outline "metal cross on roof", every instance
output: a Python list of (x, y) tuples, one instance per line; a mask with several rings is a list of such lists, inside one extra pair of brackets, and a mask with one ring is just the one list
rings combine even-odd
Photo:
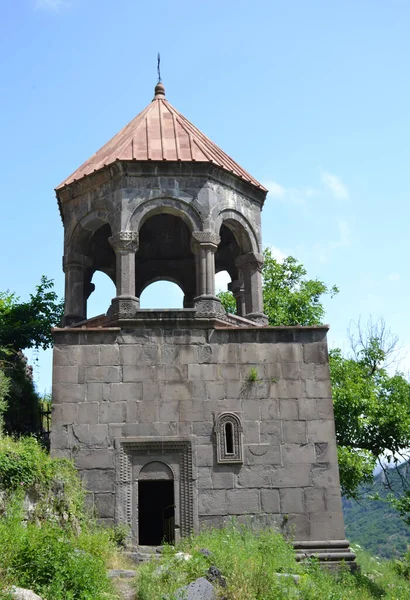
[(157, 58), (157, 67), (158, 79), (158, 83), (160, 83), (162, 82), (160, 70), (160, 53), (158, 53)]

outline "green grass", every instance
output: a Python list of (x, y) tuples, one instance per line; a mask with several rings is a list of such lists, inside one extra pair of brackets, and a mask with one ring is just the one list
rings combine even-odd
[(0, 588), (0, 599), (7, 598), (5, 591), (12, 585), (31, 589), (47, 600), (106, 600), (115, 596), (106, 574), (106, 565), (111, 555), (115, 553), (115, 548), (110, 539), (110, 531), (90, 525), (77, 535), (69, 528), (62, 529), (57, 523), (45, 522), (40, 525), (33, 523), (24, 523), (22, 519), (21, 501), (14, 499), (9, 504), (6, 515), (0, 520), (0, 578), (3, 588), (2, 593)]
[[(51, 458), (33, 437), (15, 439), (8, 437), (0, 437), (0, 489), (3, 493), (0, 504), (0, 600), (9, 600), (10, 596), (7, 590), (13, 585), (33, 590), (45, 600), (108, 600), (116, 598), (107, 575), (107, 565), (116, 560), (117, 551), (115, 541), (120, 542), (126, 534), (119, 529), (113, 531), (97, 527), (92, 516), (85, 511), (83, 486), (73, 463), (67, 460)], [(27, 497), (35, 501), (31, 511), (23, 510)]]
[[(227, 588), (219, 590), (221, 598), (228, 600), (352, 600), (410, 600), (410, 582), (394, 563), (373, 558), (358, 549), (358, 560), (362, 569), (353, 575), (345, 566), (335, 573), (322, 569), (314, 559), (303, 565), (296, 562), (292, 546), (276, 531), (270, 530), (254, 533), (250, 529), (232, 522), (231, 526), (218, 530), (206, 530), (198, 535), (181, 541), (175, 548), (168, 546), (159, 560), (150, 562), (139, 567), (136, 582), (137, 600), (172, 600), (177, 589), (205, 575), (210, 565), (218, 566), (227, 582)], [(277, 573), (299, 574), (299, 583), (295, 584), (292, 578), (278, 577)], [(190, 555), (189, 560), (178, 559), (176, 552), (182, 552)], [(211, 552), (211, 556), (205, 556), (199, 551), (204, 548)]]

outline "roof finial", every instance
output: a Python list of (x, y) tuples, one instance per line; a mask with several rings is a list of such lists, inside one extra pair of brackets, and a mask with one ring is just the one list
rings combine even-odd
[(157, 65), (158, 81), (156, 86), (155, 87), (155, 94), (154, 99), (161, 99), (165, 98), (165, 89), (163, 84), (162, 83), (160, 67), (160, 53), (158, 53), (157, 58)]
[(157, 64), (158, 82), (156, 83), (160, 83), (162, 82), (161, 78), (160, 67), (160, 53), (158, 53), (157, 58)]

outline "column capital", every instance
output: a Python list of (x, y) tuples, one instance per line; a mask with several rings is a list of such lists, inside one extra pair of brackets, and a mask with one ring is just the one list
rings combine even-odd
[(239, 295), (244, 293), (244, 283), (242, 280), (236, 279), (237, 280), (232, 280), (228, 285), (228, 290), (231, 291), (234, 296)]
[(65, 272), (71, 268), (84, 269), (84, 270), (92, 265), (92, 262), (90, 258), (80, 253), (72, 251), (68, 251), (63, 257), (62, 261), (63, 267), (63, 271)]
[(206, 230), (202, 231), (192, 231), (192, 248), (194, 252), (199, 247), (206, 247), (214, 251), (216, 251), (221, 239), (219, 235), (215, 233), (210, 230)]
[(138, 232), (132, 231), (121, 231), (114, 234), (109, 238), (109, 242), (112, 247), (116, 253), (134, 253), (137, 251), (139, 244), (139, 236)]
[(256, 267), (259, 271), (261, 270), (264, 262), (264, 258), (262, 254), (251, 252), (250, 253), (244, 254), (237, 257), (235, 261), (235, 265), (240, 268), (245, 268), (248, 266), (252, 266)]

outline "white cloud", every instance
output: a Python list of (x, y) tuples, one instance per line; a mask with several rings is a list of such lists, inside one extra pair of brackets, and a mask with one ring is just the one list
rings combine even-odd
[(388, 275), (387, 279), (392, 282), (395, 282), (400, 280), (400, 274), (396, 272), (392, 272)]
[(62, 7), (67, 4), (67, 0), (35, 0), (35, 8), (39, 10), (41, 10), (56, 11)]
[(274, 181), (268, 181), (265, 186), (269, 191), (269, 195), (273, 197), (282, 197), (286, 195), (287, 190), (282, 186), (276, 182)]
[(283, 263), (285, 259), (288, 255), (278, 248), (270, 244), (269, 248), (271, 252), (273, 257), (277, 262), (282, 263)]
[(340, 200), (344, 200), (349, 198), (349, 191), (347, 187), (338, 176), (332, 174), (322, 170), (321, 179), (322, 183), (332, 194), (336, 199)]
[(303, 206), (307, 205), (307, 200), (318, 195), (318, 190), (309, 187), (303, 188), (286, 188), (283, 186), (272, 180), (264, 181), (264, 185), (268, 190), (268, 198), (272, 198), (281, 202)]

